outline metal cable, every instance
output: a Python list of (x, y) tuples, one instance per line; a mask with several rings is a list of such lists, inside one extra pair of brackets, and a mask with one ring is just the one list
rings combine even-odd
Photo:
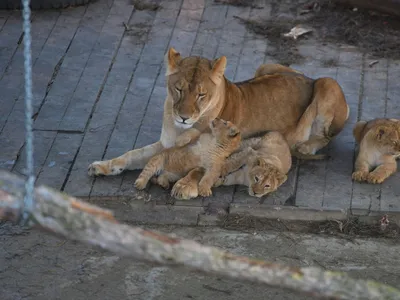
[(27, 220), (28, 213), (33, 207), (34, 181), (35, 183), (33, 156), (33, 143), (32, 120), (32, 73), (31, 42), (31, 28), (30, 19), (31, 17), (30, 0), (22, 0), (23, 8), (22, 14), (23, 16), (23, 30), (24, 34), (23, 38), (24, 44), (24, 53), (25, 87), (25, 128), (26, 134), (25, 139), (26, 161), (26, 174), (28, 178), (26, 182), (26, 191), (24, 199), (24, 220)]

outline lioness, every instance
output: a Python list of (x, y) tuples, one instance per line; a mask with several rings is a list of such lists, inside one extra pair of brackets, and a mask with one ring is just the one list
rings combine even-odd
[[(365, 181), (369, 183), (376, 184), (381, 183), (391, 175), (396, 172), (397, 168), (396, 158), (400, 157), (400, 121), (395, 119), (375, 119), (370, 121), (361, 121), (356, 124), (353, 130), (354, 137), (359, 146), (359, 152), (355, 164), (355, 171), (352, 175), (353, 179), (360, 182)], [(371, 172), (369, 171), (375, 169)]]
[(206, 129), (210, 121), (217, 117), (233, 122), (240, 129), (243, 139), (259, 132), (271, 130), (282, 132), (291, 148), (305, 155), (312, 155), (328, 144), (331, 139), (341, 131), (349, 115), (349, 109), (342, 90), (336, 81), (330, 78), (311, 79), (287, 67), (264, 65), (257, 70), (257, 77), (238, 83), (233, 83), (225, 78), (226, 57), (223, 56), (215, 60), (192, 56), (184, 58), (171, 47), (166, 55), (167, 97), (164, 104), (164, 112), (161, 136), (158, 142), (139, 149), (132, 150), (112, 160), (93, 162), (88, 169), (88, 175), (116, 175), (123, 171), (143, 168), (151, 157), (165, 148), (188, 143)]
[[(261, 138), (256, 138), (255, 141), (251, 140), (251, 147), (234, 154), (229, 157), (225, 162), (221, 172), (221, 179), (214, 186), (223, 185), (234, 185), (239, 184), (249, 186), (249, 195), (257, 197), (261, 197), (269, 193), (276, 191), (287, 179), (287, 174), (291, 167), (292, 161), (290, 149), (284, 137), (278, 132), (269, 132)], [(247, 145), (246, 140), (242, 144)]]
[[(205, 197), (212, 195), (211, 188), (219, 177), (226, 158), (234, 151), (239, 148), (241, 140), (241, 136), (239, 131), (235, 125), (218, 118), (216, 118), (210, 123), (211, 133), (203, 133), (199, 136), (197, 141), (180, 147), (178, 146), (165, 149), (160, 153), (152, 157), (139, 176), (135, 183), (135, 187), (140, 190), (145, 188), (148, 182), (154, 175), (158, 175), (157, 179), (157, 183), (168, 190), (170, 182), (175, 182), (184, 176), (190, 171), (197, 168), (204, 169), (204, 173), (198, 185), (198, 194)], [(195, 192), (191, 194), (196, 198)]]

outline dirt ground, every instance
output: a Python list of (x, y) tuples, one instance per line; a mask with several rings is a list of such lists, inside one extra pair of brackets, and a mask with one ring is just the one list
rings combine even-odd
[[(268, 1), (272, 5), (271, 16), (267, 19), (262, 17), (257, 19), (246, 19), (240, 18), (250, 31), (263, 36), (273, 45), (274, 49), (267, 54), (275, 58), (282, 64), (287, 65), (301, 62), (303, 58), (296, 47), (297, 41), (291, 38), (284, 38), (283, 34), (289, 32), (291, 28), (298, 25), (312, 29), (312, 33), (300, 37), (300, 39), (315, 39), (321, 44), (329, 42), (339, 45), (343, 44), (355, 46), (362, 52), (369, 54), (374, 58), (400, 59), (400, 41), (398, 33), (400, 28), (400, 18), (376, 12), (341, 5), (329, 0), (311, 1), (307, 0), (297, 1), (292, 0), (278, 1)], [(225, 3), (237, 6), (248, 6), (254, 9), (263, 8), (264, 1), (253, 0), (249, 1), (237, 0), (214, 0), (218, 3)], [(327, 61), (325, 66), (330, 67), (338, 65), (336, 61)]]
[[(5, 300), (28, 299), (72, 299), (76, 300), (129, 299), (149, 300), (202, 299), (311, 299), (284, 290), (192, 272), (182, 269), (173, 269), (161, 266), (155, 266), (125, 258), (85, 245), (56, 238), (45, 233), (35, 230), (24, 230), (8, 223), (0, 225), (0, 299)], [(398, 254), (400, 250), (400, 244), (389, 239), (365, 238), (346, 239), (323, 235), (283, 232), (247, 232), (231, 231), (209, 227), (199, 228), (168, 226), (150, 228), (160, 231), (195, 240), (204, 244), (220, 247), (236, 254), (297, 266), (314, 266), (326, 269), (349, 272), (354, 277), (374, 279), (395, 286), (400, 286), (400, 274), (398, 264)]]

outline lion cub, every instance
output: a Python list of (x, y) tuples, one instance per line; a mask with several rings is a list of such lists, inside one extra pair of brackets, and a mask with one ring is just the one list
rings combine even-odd
[(226, 160), (221, 173), (222, 177), (215, 185), (233, 185), (238, 184), (245, 185), (249, 187), (248, 191), (251, 196), (260, 197), (275, 191), (287, 180), (287, 174), (291, 167), (292, 161), (290, 149), (284, 137), (278, 132), (269, 132), (261, 138), (251, 138), (242, 142), (241, 148), (242, 150), (232, 155)]
[[(355, 171), (352, 175), (352, 179), (360, 182), (365, 181), (369, 183), (376, 184), (381, 183), (391, 175), (396, 172), (397, 168), (396, 158), (400, 157), (400, 120), (394, 119), (376, 119), (369, 121), (361, 121), (356, 124), (353, 130), (354, 137), (359, 146), (359, 152), (355, 164)], [(370, 172), (371, 168), (374, 171)]]
[(211, 188), (220, 175), (222, 167), (226, 158), (232, 153), (239, 148), (241, 140), (241, 135), (237, 127), (230, 122), (217, 118), (210, 123), (211, 133), (204, 133), (200, 135), (198, 139), (191, 143), (184, 146), (165, 149), (160, 153), (151, 158), (139, 176), (135, 183), (135, 187), (140, 190), (145, 188), (148, 182), (154, 175), (158, 175), (157, 180), (158, 184), (167, 189), (170, 182), (174, 182), (181, 178), (194, 169), (204, 169), (204, 174), (200, 180), (198, 187), (198, 194), (205, 197), (212, 194)]

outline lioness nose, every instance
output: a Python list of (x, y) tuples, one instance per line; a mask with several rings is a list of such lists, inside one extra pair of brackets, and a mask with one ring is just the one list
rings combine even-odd
[(184, 122), (190, 118), (187, 118), (180, 116), (182, 120), (183, 123), (186, 123)]

